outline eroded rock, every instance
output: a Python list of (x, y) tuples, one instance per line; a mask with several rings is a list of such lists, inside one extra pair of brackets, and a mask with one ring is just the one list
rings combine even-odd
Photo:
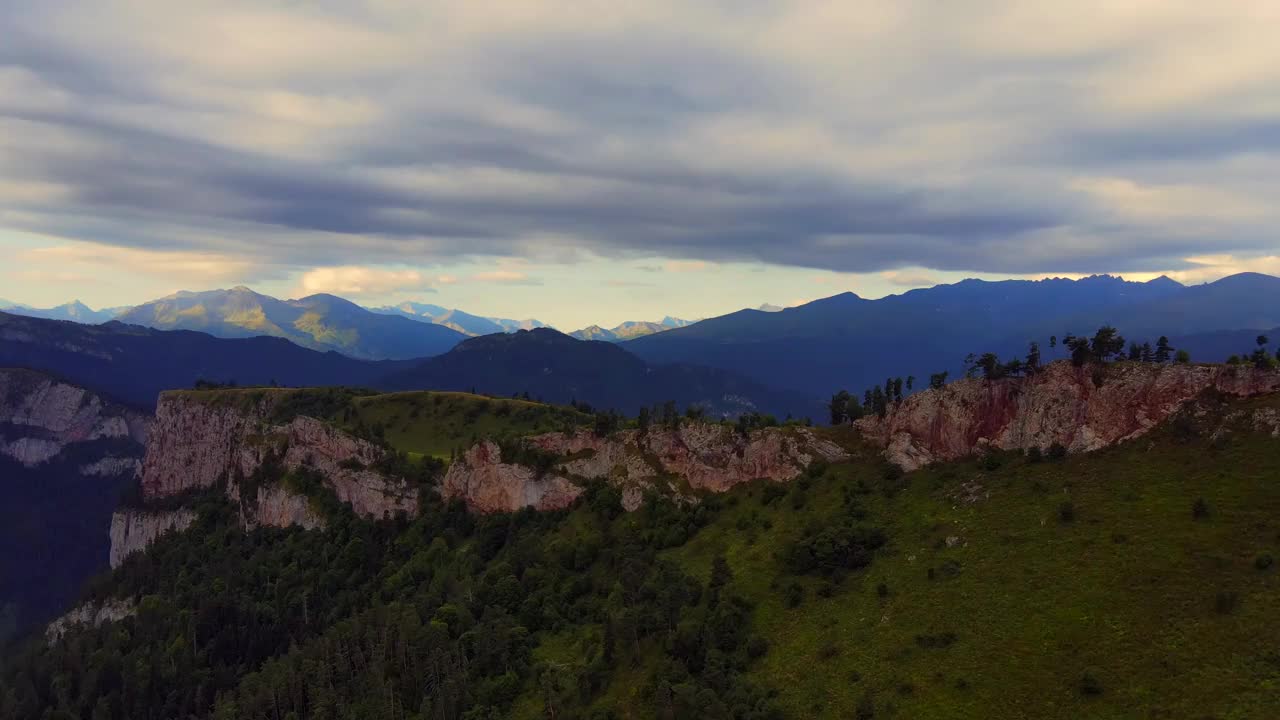
[(1050, 364), (1033, 376), (995, 380), (963, 379), (941, 388), (921, 391), (892, 406), (885, 418), (867, 417), (856, 422), (865, 437), (885, 448), (888, 459), (908, 470), (937, 461), (958, 459), (988, 447), (1004, 450), (1047, 448), (1057, 442), (1071, 452), (1091, 451), (1143, 435), (1207, 389), (1231, 396), (1246, 397), (1280, 390), (1280, 372), (1249, 367), (1124, 362), (1105, 367), (1095, 380), (1095, 366), (1077, 367), (1064, 361)]

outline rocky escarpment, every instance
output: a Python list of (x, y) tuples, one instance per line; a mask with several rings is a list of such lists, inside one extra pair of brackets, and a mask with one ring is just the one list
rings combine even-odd
[[(315, 470), (339, 501), (349, 504), (355, 513), (376, 519), (417, 512), (417, 492), (402, 479), (389, 477), (370, 468), (388, 453), (382, 447), (346, 433), (322, 421), (302, 415), (279, 419), (277, 410), (293, 391), (259, 389), (211, 392), (177, 391), (161, 395), (142, 471), (142, 489), (144, 504), (222, 485), (230, 499), (238, 504), (245, 527), (299, 525), (307, 529), (324, 525), (310, 498), (274, 483), (261, 484), (251, 479), (268, 463), (282, 471), (304, 469)], [(120, 549), (113, 531), (112, 561), (145, 547), (158, 536), (147, 529), (120, 534)]]
[(116, 568), (132, 553), (143, 550), (166, 533), (183, 531), (195, 521), (195, 513), (187, 509), (165, 510), (147, 510), (132, 508), (124, 508), (113, 513), (110, 531), (110, 549), (109, 560), (111, 568)]
[(1142, 435), (1207, 390), (1230, 396), (1246, 397), (1280, 390), (1280, 372), (1243, 366), (1221, 366), (1124, 362), (1104, 367), (1093, 366), (1077, 367), (1066, 361), (1050, 364), (1032, 376), (997, 380), (961, 379), (942, 388), (923, 391), (891, 406), (885, 418), (865, 417), (856, 423), (864, 436), (884, 447), (888, 459), (908, 470), (936, 461), (955, 459), (989, 448), (1006, 450), (1044, 448), (1058, 443), (1071, 452), (1091, 451)]
[(57, 641), (67, 632), (77, 626), (86, 626), (95, 627), (108, 622), (117, 622), (136, 613), (136, 604), (130, 600), (107, 600), (102, 602), (91, 602), (77, 607), (50, 623), (46, 628), (46, 641), (52, 644)]
[(239, 479), (251, 477), (264, 463), (275, 459), (284, 469), (311, 468), (321, 473), (340, 501), (350, 504), (356, 513), (376, 519), (416, 511), (416, 495), (404, 481), (387, 477), (367, 468), (383, 459), (387, 451), (372, 443), (355, 437), (317, 419), (300, 415), (280, 424), (273, 421), (274, 410), (290, 391), (225, 391), (212, 395), (186, 391), (162, 394), (158, 405), (155, 424), (143, 468), (142, 486), (144, 499), (164, 498), (215, 485), (224, 480), (235, 485)]
[(0, 369), (0, 454), (11, 457), (29, 468), (61, 458), (69, 447), (101, 441), (110, 446), (106, 454), (84, 459), (80, 473), (87, 475), (118, 474), (136, 472), (148, 431), (149, 417), (104, 399), (95, 393), (35, 371), (16, 369)]
[(542, 454), (558, 458), (545, 473), (503, 458), (498, 444), (487, 441), (474, 446), (451, 466), (442, 483), (442, 496), (463, 499), (471, 509), (480, 512), (506, 512), (528, 507), (544, 511), (568, 507), (583, 491), (578, 480), (605, 479), (622, 490), (624, 507), (631, 511), (641, 504), (644, 492), (651, 488), (682, 495), (697, 491), (723, 492), (738, 484), (758, 479), (785, 481), (798, 477), (814, 460), (834, 461), (848, 457), (838, 445), (821, 439), (805, 428), (770, 428), (754, 431), (745, 437), (730, 427), (711, 423), (684, 424), (679, 430), (658, 429), (622, 431), (603, 438), (589, 431), (543, 434), (525, 440), (528, 447)]

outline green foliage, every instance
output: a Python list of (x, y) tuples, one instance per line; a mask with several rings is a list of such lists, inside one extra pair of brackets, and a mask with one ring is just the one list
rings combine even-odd
[[(1210, 453), (1205, 432), (1182, 437), (1171, 426), (1116, 448), (1038, 463), (1006, 462), (1000, 473), (987, 473), (971, 459), (886, 478), (880, 461), (836, 462), (791, 485), (758, 481), (686, 507), (652, 498), (633, 514), (618, 510), (618, 488), (594, 482), (569, 512), (479, 517), (429, 498), (419, 519), (372, 523), (343, 512), (323, 531), (239, 530), (234, 507), (209, 503), (192, 531), (164, 539), (91, 590), (94, 597), (136, 597), (140, 614), (122, 622), (74, 632), (47, 649), (40, 641), (0, 672), (0, 717), (351, 718), (908, 718), (927, 720), (990, 717), (994, 707), (1011, 716), (1065, 720), (1083, 717), (1271, 717), (1280, 673), (1274, 564), (1280, 496), (1275, 439), (1242, 427), (1229, 445)], [(1061, 526), (1052, 513), (1068, 496), (1076, 521)], [(1192, 522), (1187, 513), (1201, 499), (1213, 522)], [(1263, 397), (1240, 407), (1274, 407)], [(1198, 668), (1193, 683), (1178, 668)]]
[[(769, 696), (745, 677), (744, 668), (767, 653), (768, 642), (751, 632), (752, 605), (737, 592), (732, 571), (722, 557), (705, 585), (658, 555), (695, 534), (715, 510), (654, 500), (635, 513), (622, 515), (616, 490), (600, 482), (573, 513), (521, 514), (476, 518), (459, 506), (428, 502), (418, 519), (369, 523), (337, 504), (326, 531), (240, 529), (235, 509), (213, 496), (202, 503), (193, 531), (167, 536), (93, 589), (92, 597), (142, 597), (137, 615), (118, 623), (75, 631), (51, 647), (35, 644), (0, 676), (0, 716), (7, 718), (79, 717), (346, 718), (508, 718), (524, 698), (534, 699), (550, 713), (584, 718), (636, 665), (657, 653), (668, 659), (644, 671), (642, 703), (734, 718), (775, 718)], [(539, 654), (540, 640), (566, 633), (581, 639), (580, 647), (567, 662)], [(305, 468), (275, 480), (312, 497), (324, 484)]]

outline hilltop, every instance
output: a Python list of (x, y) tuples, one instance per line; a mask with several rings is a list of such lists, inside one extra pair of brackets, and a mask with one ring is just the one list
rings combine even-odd
[(559, 405), (578, 401), (632, 415), (641, 407), (674, 400), (681, 408), (696, 404), (716, 416), (758, 411), (798, 417), (818, 415), (818, 403), (799, 393), (780, 391), (730, 372), (687, 364), (649, 364), (614, 343), (579, 340), (548, 328), (468, 339), (446, 354), (423, 361), (410, 369), (388, 376), (381, 385), (390, 389), (474, 390), (495, 396), (528, 395)]

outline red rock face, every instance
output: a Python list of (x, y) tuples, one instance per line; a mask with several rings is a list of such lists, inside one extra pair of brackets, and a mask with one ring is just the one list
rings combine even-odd
[(935, 461), (961, 458), (987, 447), (1002, 449), (1046, 448), (1057, 442), (1073, 453), (1094, 450), (1144, 434), (1207, 389), (1242, 397), (1280, 390), (1280, 372), (1241, 366), (1210, 366), (1122, 362), (1103, 368), (1095, 385), (1093, 366), (1076, 367), (1065, 361), (1051, 364), (1034, 376), (990, 381), (969, 378), (949, 384), (943, 389), (922, 391), (891, 407), (885, 419), (870, 417), (857, 422), (864, 436), (886, 448), (887, 458), (909, 470)]
[(847, 454), (835, 444), (821, 440), (804, 428), (757, 430), (745, 438), (733, 429), (717, 424), (687, 424), (676, 430), (623, 431), (602, 439), (586, 429), (572, 434), (552, 433), (533, 437), (527, 441), (545, 452), (569, 458), (540, 478), (529, 468), (502, 462), (498, 446), (490, 442), (479, 443), (451, 466), (441, 488), (445, 498), (462, 497), (471, 509), (480, 512), (511, 512), (528, 506), (543, 510), (565, 508), (583, 492), (571, 478), (607, 479), (623, 491), (624, 507), (630, 511), (640, 506), (644, 490), (653, 488), (679, 495), (693, 489), (721, 493), (738, 484), (758, 479), (782, 482), (797, 478), (813, 460), (840, 460)]
[(446, 498), (463, 498), (470, 510), (481, 513), (510, 512), (527, 507), (542, 511), (561, 509), (569, 506), (584, 491), (559, 473), (548, 473), (538, 477), (534, 470), (522, 465), (502, 463), (500, 448), (492, 441), (483, 441), (472, 448), (452, 464), (442, 484), (441, 493)]
[(385, 451), (371, 443), (349, 435), (321, 421), (301, 416), (281, 426), (267, 421), (278, 397), (269, 393), (253, 405), (214, 404), (186, 393), (167, 393), (161, 396), (144, 464), (142, 482), (144, 498), (153, 499), (180, 494), (191, 489), (211, 487), (222, 480), (229, 480), (229, 490), (238, 498), (234, 480), (252, 475), (271, 453), (286, 448), (281, 461), (286, 468), (311, 467), (323, 474), (339, 499), (350, 504), (356, 513), (376, 518), (416, 512), (416, 495), (402, 479), (386, 477), (376, 472), (341, 466), (351, 460), (367, 466), (382, 459)]

